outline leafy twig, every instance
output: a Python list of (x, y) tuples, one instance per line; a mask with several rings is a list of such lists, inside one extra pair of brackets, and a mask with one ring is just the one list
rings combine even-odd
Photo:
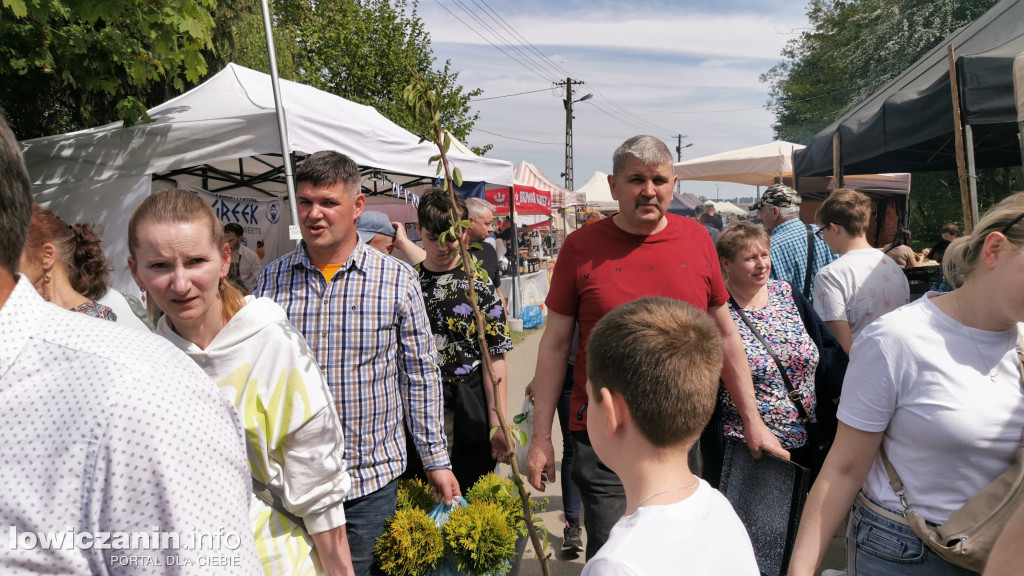
[[(530, 507), (530, 495), (520, 473), (516, 456), (516, 442), (525, 447), (525, 433), (510, 425), (499, 402), (499, 379), (494, 369), (485, 337), (485, 319), (478, 306), (475, 288), (475, 259), (471, 260), (466, 246), (460, 240), (459, 248), (462, 261), (468, 280), (469, 298), (475, 319), (477, 337), (479, 342), (485, 369), (488, 373), (494, 390), (495, 405), (491, 407), (496, 413), (500, 430), (491, 431), (503, 433), (508, 447), (512, 473), (511, 478), (518, 490), (524, 518), (530, 539), (540, 563), (544, 576), (549, 576), (550, 572), (544, 543), (534, 522)], [(439, 241), (443, 247), (450, 237), (461, 238), (464, 230), (469, 227), (469, 222), (458, 219), (455, 213), (455, 188), (462, 185), (462, 176), (458, 167), (451, 168), (447, 155), (451, 145), (451, 138), (441, 125), (441, 115), (438, 105), (439, 97), (418, 73), (404, 91), (404, 98), (414, 116), (424, 121), (430, 132), (428, 138), (438, 147), (439, 154), (432, 157), (429, 162), (438, 162), (437, 175), (444, 171), (444, 189), (448, 194), (451, 207), (450, 217), (453, 226), (440, 235)]]

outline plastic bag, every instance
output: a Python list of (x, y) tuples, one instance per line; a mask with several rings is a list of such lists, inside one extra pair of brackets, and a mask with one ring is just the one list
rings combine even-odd
[[(466, 500), (456, 495), (451, 506), (442, 501), (436, 505), (429, 515), (440, 528), (447, 521), (451, 511), (455, 508), (466, 505)], [(456, 569), (456, 564), (449, 551), (439, 562), (432, 571), (428, 572), (425, 576), (464, 576), (464, 574)]]
[(527, 469), (526, 466), (527, 455), (532, 437), (534, 425), (534, 403), (528, 396), (524, 398), (521, 413), (516, 415), (513, 419), (514, 424), (525, 434), (526, 442), (521, 446), (516, 447), (516, 456), (520, 473), (525, 474)]
[(539, 328), (543, 323), (543, 311), (539, 305), (531, 305), (523, 307), (521, 312), (524, 329), (532, 329)]

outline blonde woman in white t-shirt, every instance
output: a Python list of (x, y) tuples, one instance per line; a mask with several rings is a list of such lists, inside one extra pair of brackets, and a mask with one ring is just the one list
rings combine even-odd
[(851, 512), (847, 535), (850, 576), (969, 575), (975, 573), (945, 561), (924, 545), (902, 519), (904, 508), (890, 487), (878, 450), (883, 447), (905, 486), (906, 501), (927, 521), (941, 526), (950, 515), (1012, 465), (1024, 428), (1024, 395), (1021, 390), (1021, 368), (1016, 351), (1024, 317), (1024, 193), (1014, 194), (991, 209), (972, 235), (956, 240), (946, 252), (944, 263), (947, 279), (959, 289), (947, 294), (932, 293), (883, 317), (866, 328), (853, 346), (838, 413), (840, 422), (836, 440), (805, 506), (790, 568), (791, 576), (808, 576), (814, 573), (839, 523)]

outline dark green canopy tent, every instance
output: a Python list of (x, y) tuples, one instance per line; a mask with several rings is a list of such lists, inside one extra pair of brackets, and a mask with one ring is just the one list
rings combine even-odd
[(839, 133), (841, 172), (847, 174), (891, 173), (957, 169), (954, 135), (955, 126), (947, 49), (950, 44), (954, 45), (962, 118), (967, 139), (965, 146), (979, 168), (1019, 165), (1021, 160), (1013, 82), (1013, 61), (1024, 49), (1024, 0), (1002, 0), (974, 22), (958, 30), (903, 73), (813, 137), (807, 147), (794, 153), (796, 177), (833, 175), (833, 135)]

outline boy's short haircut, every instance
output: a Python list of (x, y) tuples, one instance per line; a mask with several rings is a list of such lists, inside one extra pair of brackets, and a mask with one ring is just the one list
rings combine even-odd
[[(587, 346), (587, 374), (595, 393), (607, 388), (622, 395), (639, 430), (655, 447), (666, 448), (695, 440), (709, 421), (716, 402), (723, 357), (718, 327), (710, 316), (685, 302), (661, 297), (645, 297), (618, 307), (600, 320), (591, 334)], [(596, 393), (591, 402), (600, 403), (600, 396)]]
[(826, 198), (818, 210), (816, 216), (816, 223), (823, 228), (833, 223), (842, 227), (852, 236), (861, 236), (865, 234), (871, 215), (871, 200), (867, 195), (852, 189), (836, 189)]
[[(432, 187), (421, 197), (417, 211), (417, 215), (419, 226), (428, 233), (439, 236), (442, 232), (449, 229), (452, 223), (450, 215), (451, 205), (448, 193), (440, 188)], [(457, 220), (463, 220), (467, 218), (468, 212), (465, 200), (456, 192), (455, 197), (457, 212)]]

